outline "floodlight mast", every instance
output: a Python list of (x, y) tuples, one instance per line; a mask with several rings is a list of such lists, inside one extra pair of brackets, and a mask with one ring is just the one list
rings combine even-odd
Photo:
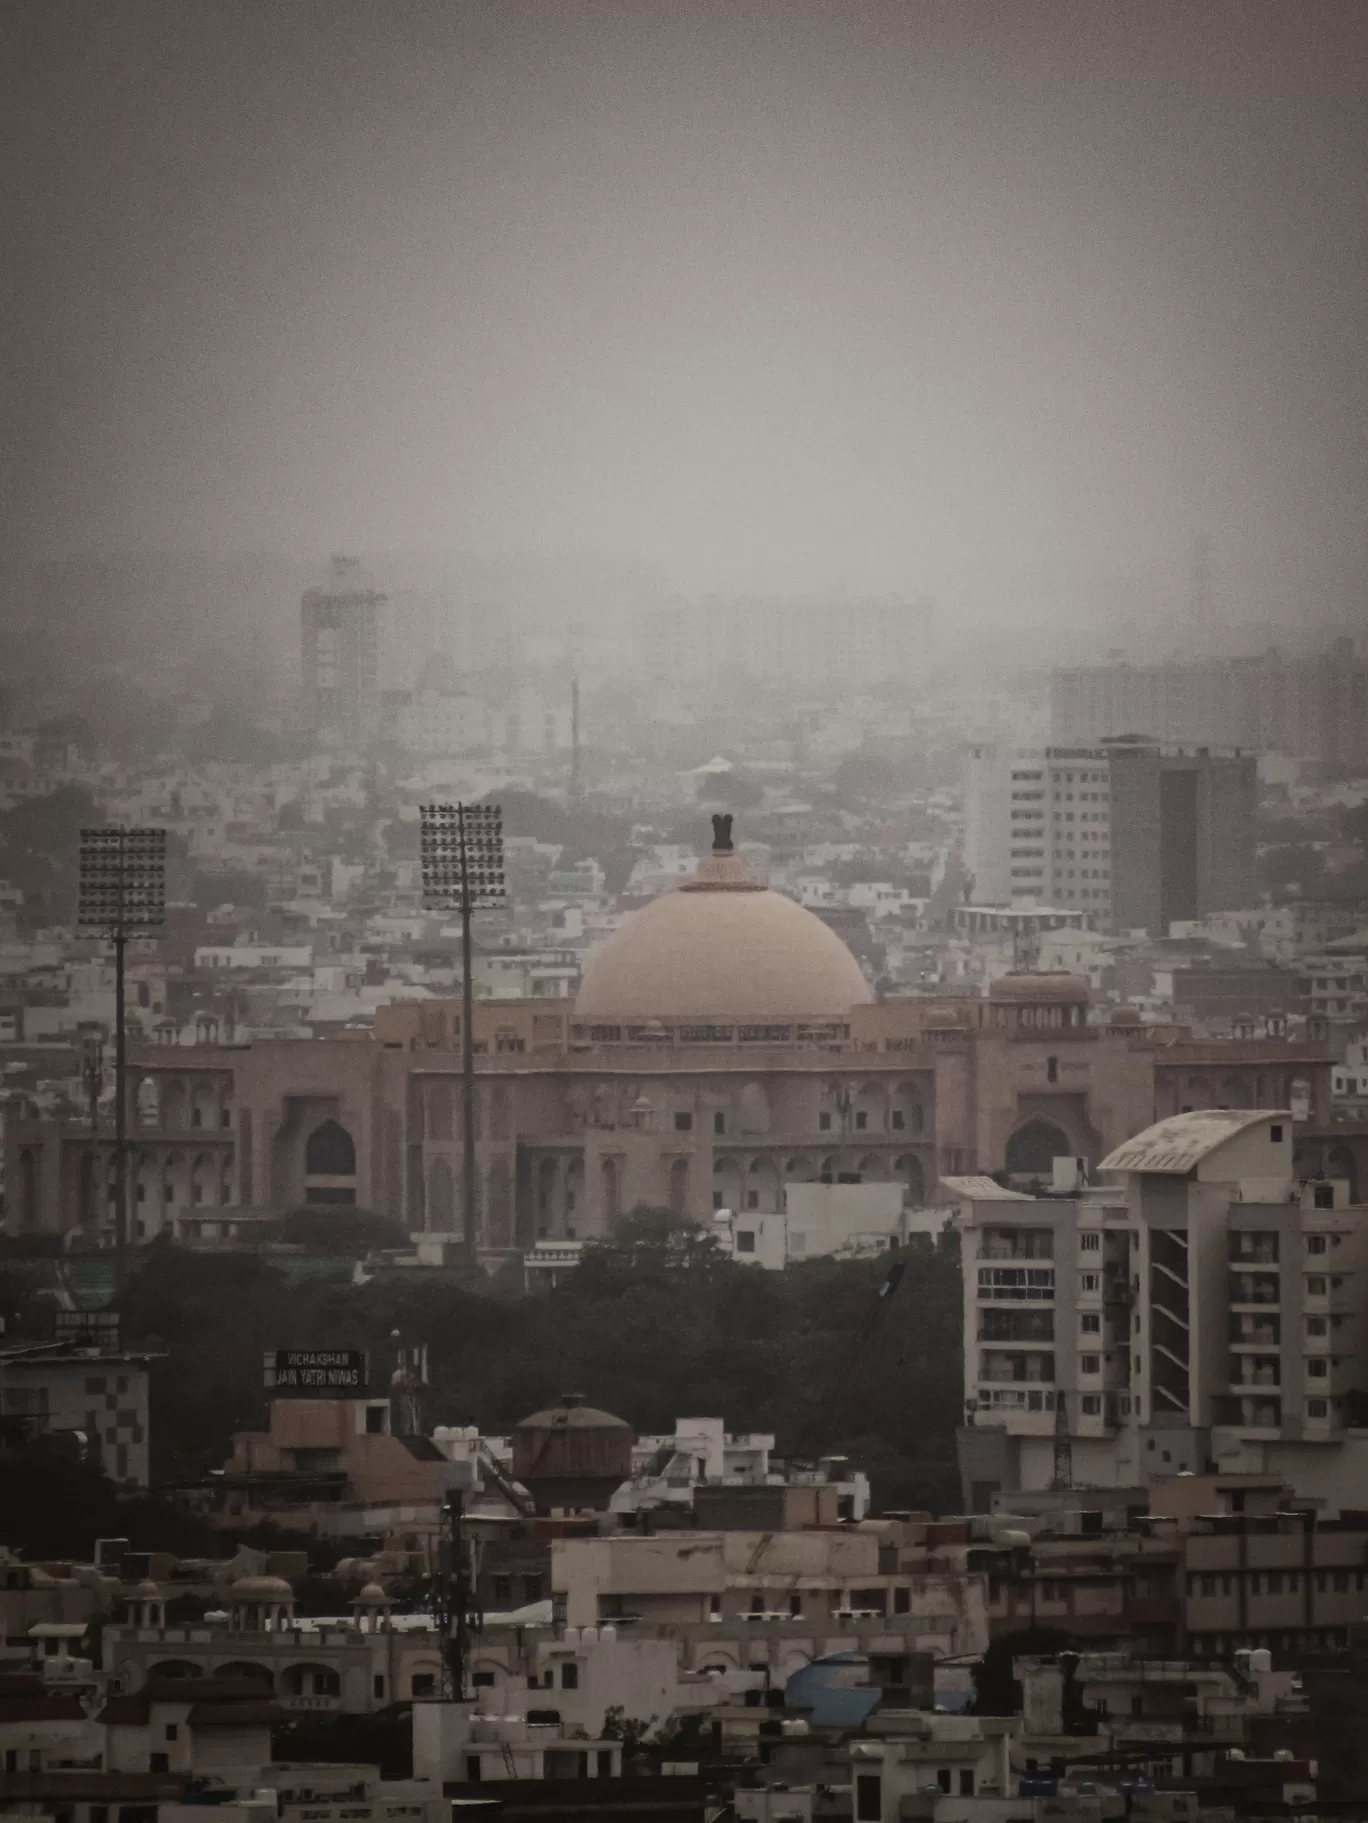
[(125, 1276), (128, 1227), (125, 949), (130, 936), (149, 935), (163, 924), (165, 905), (165, 828), (110, 826), (81, 830), (79, 858), (78, 925), (101, 931), (113, 943), (115, 958), (115, 1079), (114, 1224), (116, 1298), (122, 1295)]
[(478, 1258), (475, 1134), (475, 1075), (474, 1068), (472, 911), (493, 908), (506, 902), (501, 808), (497, 805), (457, 803), (420, 806), (421, 871), (425, 904), (434, 909), (457, 910), (461, 918), (462, 966), (461, 1062), (462, 1066), (462, 1251), (468, 1265), (476, 1266)]

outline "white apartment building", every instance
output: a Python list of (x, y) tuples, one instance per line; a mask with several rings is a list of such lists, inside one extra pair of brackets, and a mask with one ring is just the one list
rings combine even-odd
[(1108, 755), (1100, 748), (1003, 748), (986, 743), (970, 749), (965, 788), (965, 864), (972, 878), (971, 901), (983, 905), (1042, 905), (1080, 911), (1100, 922), (1109, 918), (1111, 906), (1110, 800)]
[(1368, 1370), (1368, 1332), (1363, 1307), (1368, 1248), (1368, 1210), (1350, 1206), (1344, 1181), (1299, 1182), (1292, 1171), (1292, 1118), (1285, 1113), (1208, 1110), (1162, 1120), (1113, 1152), (1099, 1168), (1110, 1181), (1072, 1194), (1026, 1197), (980, 1177), (945, 1180), (958, 1201), (963, 1250), (966, 1422), (961, 1434), (961, 1468), (968, 1506), (985, 1511), (994, 1491), (1144, 1486), (1152, 1476), (1210, 1468), (1282, 1474), (1298, 1493), (1352, 1506), (1354, 1479), (1368, 1477), (1368, 1435), (1351, 1431), (1348, 1395)]

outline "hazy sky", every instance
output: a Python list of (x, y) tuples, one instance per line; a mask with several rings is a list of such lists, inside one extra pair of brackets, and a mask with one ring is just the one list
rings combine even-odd
[(828, 586), (1024, 600), (1078, 583), (1182, 574), (1194, 534), (1210, 533), (1227, 590), (1256, 611), (1287, 599), (1346, 601), (1367, 575), (1365, 226), (1368, 221), (1368, 5), (1297, 0), (1084, 0), (1084, 4), (645, 0), (433, 1), (8, 0), (2, 24), (15, 141), (7, 162), (11, 488), (20, 548), (601, 550), (647, 559), (690, 590)]

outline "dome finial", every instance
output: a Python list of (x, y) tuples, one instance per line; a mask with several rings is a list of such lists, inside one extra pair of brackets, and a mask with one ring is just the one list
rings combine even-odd
[(714, 813), (711, 818), (714, 838), (712, 853), (717, 854), (728, 854), (733, 852), (732, 827), (734, 816), (730, 813)]

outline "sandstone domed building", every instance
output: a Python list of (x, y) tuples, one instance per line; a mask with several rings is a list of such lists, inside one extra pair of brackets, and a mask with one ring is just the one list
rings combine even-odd
[(838, 936), (816, 916), (792, 900), (755, 883), (732, 848), (729, 818), (718, 817), (713, 852), (702, 861), (694, 878), (658, 896), (590, 957), (576, 1002), (577, 1017), (597, 1023), (712, 1022), (845, 1024), (852, 1007), (869, 1003), (873, 997), (856, 960)]
[[(915, 1203), (935, 1197), (940, 1176), (1004, 1170), (1048, 1177), (1054, 1155), (1100, 1158), (1157, 1118), (1199, 1107), (1298, 1107), (1305, 1170), (1356, 1175), (1359, 1164), (1328, 1126), (1330, 1059), (1326, 1046), (1273, 1039), (1215, 1043), (1089, 1018), (1088, 983), (1074, 976), (1036, 972), (1004, 978), (986, 997), (947, 994), (877, 1004), (846, 945), (819, 918), (751, 879), (731, 847), (730, 818), (718, 816), (713, 849), (690, 878), (634, 914), (588, 959), (577, 1002), (488, 1000), (475, 1004), (477, 1240), (487, 1263), (541, 1241), (592, 1239), (642, 1203), (709, 1222), (715, 1210), (780, 1210), (787, 1185), (822, 1180), (897, 1181)], [(254, 1226), (309, 1201), (392, 1213), (412, 1232), (455, 1236), (462, 1228), (460, 1000), (400, 1001), (378, 1010), (371, 1038), (132, 1047), (128, 1117), (137, 1240), (168, 1229), (215, 1244), (249, 1241)], [(14, 1230), (68, 1230), (82, 1220), (83, 1161), (91, 1155), (86, 1122), (8, 1120), (4, 1155)]]

